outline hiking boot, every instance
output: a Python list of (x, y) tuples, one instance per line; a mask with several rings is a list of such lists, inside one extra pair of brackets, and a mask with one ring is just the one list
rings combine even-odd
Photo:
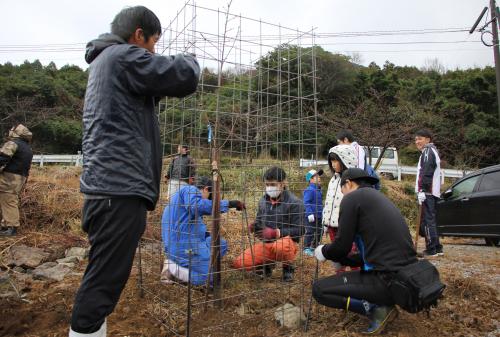
[(366, 334), (373, 335), (380, 334), (384, 329), (386, 325), (397, 317), (398, 312), (395, 306), (376, 306), (371, 312), (369, 316), (370, 322), (367, 330), (362, 334)]
[(8, 227), (4, 230), (0, 231), (0, 236), (6, 237), (10, 237), (18, 235), (17, 234), (17, 227)]
[(285, 282), (293, 282), (294, 278), (294, 273), (295, 269), (293, 266), (289, 265), (283, 265), (283, 269), (282, 280)]
[(314, 249), (313, 249), (309, 247), (307, 249), (306, 247), (303, 251), (304, 255), (311, 256), (311, 257), (314, 256)]

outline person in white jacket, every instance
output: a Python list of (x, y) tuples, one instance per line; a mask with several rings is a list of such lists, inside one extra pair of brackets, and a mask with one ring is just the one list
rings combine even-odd
[[(341, 190), (340, 182), (342, 173), (349, 168), (357, 168), (357, 158), (353, 148), (349, 145), (338, 145), (333, 147), (329, 150), (328, 159), (329, 168), (333, 175), (329, 183), (323, 210), (322, 223), (332, 242), (333, 242), (338, 228), (339, 212), (339, 207), (343, 197)], [(334, 263), (334, 267), (339, 271), (342, 270), (342, 266), (338, 263)]]

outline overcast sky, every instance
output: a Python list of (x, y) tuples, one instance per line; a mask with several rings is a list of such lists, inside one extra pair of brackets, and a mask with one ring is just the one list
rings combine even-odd
[[(0, 63), (10, 62), (17, 64), (38, 59), (44, 64), (54, 61), (59, 67), (67, 63), (86, 67), (83, 57), (86, 42), (109, 30), (109, 25), (116, 13), (126, 6), (143, 5), (154, 11), (165, 28), (183, 4), (183, 0), (145, 0), (140, 2), (123, 0), (90, 0), (82, 1), (44, 0), (29, 0), (7, 1), (0, 1), (1, 22), (4, 28), (0, 38)], [(338, 0), (233, 0), (231, 12), (252, 18), (280, 24), (284, 26), (305, 31), (314, 27), (318, 33), (362, 32), (443, 29), (470, 29), (484, 6), (488, 5), (488, 0), (360, 0), (356, 1)], [(364, 66), (373, 61), (381, 65), (387, 60), (399, 65), (424, 66), (429, 59), (437, 58), (447, 69), (492, 66), (493, 62), (493, 51), (480, 42), (480, 34), (464, 32), (430, 34), (427, 30), (425, 34), (405, 35), (397, 32), (393, 35), (344, 37), (329, 36), (325, 39), (317, 39), (317, 43), (329, 51), (347, 54), (360, 53)], [(216, 9), (224, 7), (228, 1), (208, 0), (197, 0), (196, 4)], [(197, 21), (207, 20), (200, 12)], [(47, 51), (40, 52), (41, 47)]]

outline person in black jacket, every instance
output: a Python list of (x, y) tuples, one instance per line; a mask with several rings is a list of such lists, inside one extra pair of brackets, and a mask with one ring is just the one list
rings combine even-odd
[(421, 207), (421, 233), (418, 234), (425, 236), (426, 248), (422, 255), (427, 258), (431, 258), (444, 255), (443, 251), (443, 247), (440, 242), (437, 230), (436, 217), (436, 205), (440, 195), (441, 178), (440, 159), (437, 149), (432, 142), (432, 135), (430, 131), (426, 129), (421, 129), (416, 132), (415, 141), (416, 147), (421, 153), (418, 163), (415, 190), (418, 202)]
[(171, 199), (174, 194), (179, 191), (182, 187), (193, 184), (196, 173), (196, 165), (194, 160), (189, 154), (189, 147), (186, 145), (178, 145), (178, 155), (174, 158), (170, 164), (165, 176), (168, 181), (168, 198)]
[(106, 317), (112, 313), (129, 276), (137, 246), (146, 224), (146, 212), (155, 208), (158, 199), (161, 176), (162, 158), (159, 127), (154, 108), (156, 100), (164, 96), (183, 97), (194, 92), (197, 87), (200, 69), (197, 60), (190, 55), (163, 56), (154, 54), (154, 47), (161, 34), (161, 24), (156, 15), (145, 6), (128, 7), (118, 13), (111, 24), (111, 34), (104, 34), (87, 44), (85, 59), (90, 65), (83, 115), (83, 170), (80, 181), (80, 189), (84, 196), (82, 223), (83, 230), (88, 233), (90, 244), (89, 262), (76, 296), (72, 314), (70, 336), (104, 336), (106, 329)]
[[(367, 333), (376, 334), (382, 331), (387, 323), (398, 315), (388, 288), (388, 284), (393, 274), (402, 268), (417, 261), (415, 252), (408, 227), (403, 217), (394, 204), (381, 193), (372, 188), (378, 179), (368, 175), (365, 171), (357, 168), (352, 168), (345, 171), (342, 176), (341, 184), (344, 197), (340, 205), (339, 230), (332, 244), (318, 246), (315, 251), (315, 256), (318, 261), (332, 260), (348, 266), (361, 267), (361, 271), (353, 271), (320, 279), (313, 284), (313, 295), (317, 302), (330, 307), (348, 310), (369, 317), (370, 321)], [(348, 255), (354, 241), (359, 253), (355, 255)]]
[(0, 149), (0, 205), (2, 214), (2, 229), (0, 232), (0, 236), (15, 236), (20, 223), (19, 218), (19, 196), (27, 180), (31, 166), (33, 154), (30, 144), (32, 138), (32, 134), (30, 130), (22, 124), (18, 124), (9, 130), (8, 140)]
[(263, 242), (254, 244), (252, 248), (247, 249), (233, 261), (233, 267), (250, 271), (256, 266), (258, 271), (267, 277), (271, 276), (276, 261), (281, 261), (283, 265), (282, 279), (286, 282), (293, 282), (294, 272), (293, 260), (296, 256), (300, 239), (304, 231), (304, 210), (303, 203), (286, 188), (286, 174), (284, 170), (278, 167), (271, 167), (264, 174), (263, 179), (266, 187), (266, 193), (259, 201), (256, 218), (254, 223), (249, 224), (249, 231), (254, 233)]

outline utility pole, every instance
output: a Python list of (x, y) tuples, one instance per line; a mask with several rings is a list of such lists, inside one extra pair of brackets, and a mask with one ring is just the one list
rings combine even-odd
[(497, 101), (499, 113), (499, 124), (500, 122), (500, 56), (499, 47), (498, 24), (497, 11), (496, 7), (495, 0), (490, 0), (490, 8), (492, 28), (493, 40), (493, 46), (495, 66), (496, 76)]

